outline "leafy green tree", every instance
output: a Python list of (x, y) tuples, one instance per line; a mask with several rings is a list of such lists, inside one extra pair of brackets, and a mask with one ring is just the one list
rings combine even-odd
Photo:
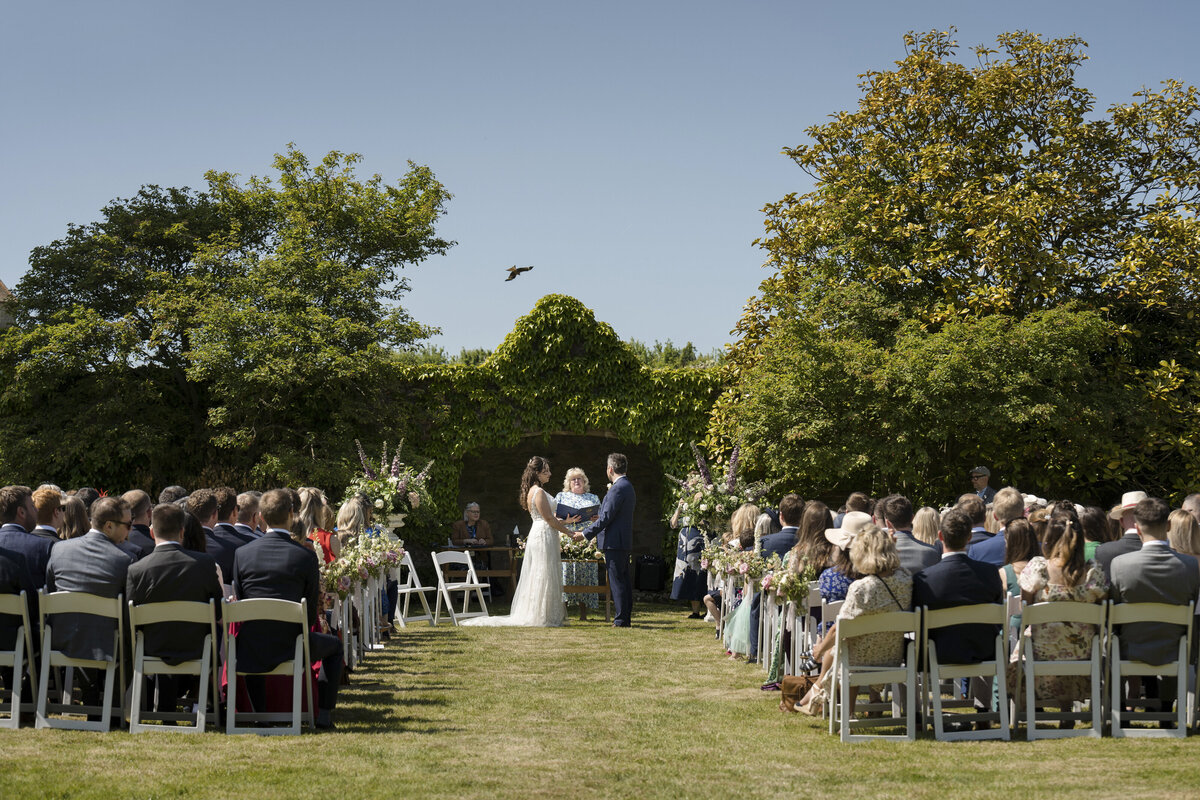
[[(978, 453), (979, 458), (1022, 460), (1008, 476), (1070, 477), (1072, 488), (1141, 485), (1166, 494), (1182, 492), (1200, 465), (1193, 435), (1200, 378), (1198, 287), (1200, 120), (1197, 91), (1172, 80), (1098, 114), (1093, 95), (1074, 81), (1086, 47), (1079, 38), (1048, 39), (1026, 32), (1002, 34), (996, 48), (976, 47), (977, 64), (959, 64), (950, 31), (905, 36), (906, 57), (889, 70), (863, 74), (859, 106), (807, 131), (810, 142), (784, 151), (814, 180), (814, 189), (767, 205), (764, 247), (774, 271), (745, 310), (728, 370), (733, 389), (720, 403), (714, 419), (713, 438), (747, 437), (750, 454), (764, 470), (799, 467), (762, 461), (771, 447), (758, 437), (760, 407), (743, 402), (751, 387), (811, 382), (819, 373), (774, 371), (806, 362), (779, 358), (785, 335), (810, 322), (821, 327), (812, 347), (847, 328), (895, 358), (912, 351), (915, 329), (934, 337), (978, 335), (958, 323), (981, 324), (997, 315), (1015, 338), (1043, 312), (1055, 312), (1073, 354), (1095, 369), (1095, 384), (1080, 387), (1075, 373), (1062, 384), (1084, 392), (1086, 415), (1040, 421), (1040, 430), (1068, 454), (1065, 464), (1035, 446), (1009, 453)], [(941, 430), (981, 423), (951, 405), (940, 408), (947, 418), (911, 418), (906, 434), (921, 452), (934, 452)], [(803, 413), (822, 415), (832, 431), (860, 431), (835, 396)], [(1028, 377), (989, 370), (998, 364), (984, 357), (971, 388)], [(1019, 420), (998, 420), (997, 448), (1023, 441)], [(886, 393), (876, 397), (876, 419), (903, 418)], [(941, 467), (945, 474), (962, 472), (962, 447), (948, 448)], [(888, 454), (864, 450), (878, 477), (895, 477), (880, 463)], [(945, 395), (935, 369), (921, 395)], [(816, 475), (807, 467), (806, 478), (828, 485), (839, 472)], [(1086, 347), (1069, 331), (1084, 331), (1094, 339)], [(1078, 419), (1097, 423), (1080, 429)]]
[(703, 366), (713, 366), (721, 360), (721, 351), (717, 350), (709, 354), (702, 354), (697, 351), (693, 343), (688, 342), (681, 347), (676, 345), (669, 339), (664, 343), (656, 340), (652, 346), (633, 338), (626, 343), (644, 365), (651, 368)]

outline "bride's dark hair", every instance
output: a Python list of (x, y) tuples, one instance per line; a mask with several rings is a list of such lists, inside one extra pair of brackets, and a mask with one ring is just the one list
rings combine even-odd
[(549, 468), (551, 464), (541, 456), (534, 456), (528, 462), (521, 479), (519, 502), (521, 508), (528, 511), (528, 495), (530, 487), (542, 485), (539, 479), (540, 473)]

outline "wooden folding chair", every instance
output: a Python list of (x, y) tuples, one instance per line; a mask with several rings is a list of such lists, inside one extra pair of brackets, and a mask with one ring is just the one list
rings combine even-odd
[[(139, 605), (129, 602), (130, 630), (134, 640), (133, 684), (129, 727), (131, 734), (150, 731), (190, 733), (203, 733), (208, 719), (219, 728), (219, 686), (215, 600), (207, 603), (188, 601), (159, 602)], [(203, 640), (200, 657), (171, 665), (158, 657), (145, 655), (144, 627), (155, 624), (203, 624), (209, 628)], [(146, 675), (193, 675), (199, 677), (199, 692), (196, 712), (158, 711), (142, 711), (142, 696)], [(146, 725), (143, 719), (167, 722), (193, 721), (195, 726), (165, 725)]]
[[(309, 693), (307, 713), (302, 710), (301, 691), (309, 686), (308, 671), (310, 660), (308, 634), (307, 600), (303, 599), (298, 603), (279, 599), (255, 598), (232, 602), (224, 601), (223, 612), (227, 656), (226, 669), (228, 685), (227, 691), (226, 730), (228, 734), (253, 733), (263, 735), (300, 735), (302, 720), (313, 728), (315, 701)], [(293, 657), (280, 663), (271, 671), (252, 673), (239, 671), (237, 667), (237, 637), (230, 633), (232, 624), (251, 621), (271, 621), (296, 624), (298, 628)], [(288, 712), (236, 712), (237, 677), (251, 675), (291, 675), (293, 680), (292, 710)], [(292, 722), (290, 728), (239, 726), (238, 719), (247, 722)]]
[[(16, 630), (13, 650), (0, 651), (0, 668), (7, 667), (12, 669), (12, 689), (8, 702), (0, 703), (0, 714), (8, 712), (8, 718), (0, 718), (0, 728), (19, 728), (21, 712), (34, 712), (38, 688), (36, 656), (33, 644), (33, 631), (29, 617), (26, 592), (22, 590), (19, 594), (0, 594), (0, 615), (8, 615), (20, 618), (21, 623)], [(22, 678), (26, 673), (29, 678), (33, 696), (28, 702), (22, 704)]]
[[(124, 718), (123, 703), (125, 682), (125, 662), (121, 645), (124, 631), (122, 605), (122, 597), (108, 598), (81, 592), (60, 592), (48, 593), (39, 589), (39, 612), (42, 630), (41, 673), (38, 683), (36, 727), (109, 732), (114, 708), (120, 720)], [(91, 616), (101, 620), (111, 620), (114, 627), (111, 659), (74, 658), (52, 647), (52, 617), (60, 614), (78, 614)], [(68, 694), (61, 703), (51, 703), (48, 698), (51, 667), (96, 669), (103, 672), (105, 677), (102, 706), (72, 705)], [(54, 717), (53, 715), (99, 715), (101, 719), (92, 721)], [(114, 704), (114, 686), (117, 697)]]

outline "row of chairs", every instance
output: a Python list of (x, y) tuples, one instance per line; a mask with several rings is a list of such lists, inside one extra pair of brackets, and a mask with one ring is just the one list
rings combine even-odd
[[(437, 582), (436, 587), (422, 585), (410, 555), (407, 551), (403, 557), (395, 618), (400, 626), (404, 627), (410, 622), (427, 621), (434, 627), (442, 620), (443, 613), (455, 627), (461, 620), (488, 615), (484, 594), (489, 585), (478, 578), (470, 553), (465, 551), (446, 551), (433, 553)], [(424, 613), (417, 614), (410, 610), (410, 604), (414, 596), (419, 602)], [(436, 590), (435, 609), (431, 611), (425, 594)], [(455, 595), (459, 595), (461, 601), (456, 610)], [(476, 608), (472, 609), (472, 599), (476, 600)]]
[[(0, 651), (0, 667), (12, 669), (11, 693), (0, 706), (0, 727), (18, 728), (22, 713), (34, 713), (36, 728), (109, 731), (114, 715), (124, 723), (126, 714), (125, 691), (126, 662), (121, 644), (124, 634), (123, 597), (106, 598), (86, 593), (38, 591), (42, 642), (39, 671), (24, 591), (17, 595), (0, 595), (0, 613), (21, 618), (13, 650)], [(207, 725), (220, 726), (219, 643), (215, 604), (178, 601), (128, 606), (128, 617), (133, 643), (133, 678), (128, 706), (129, 730), (133, 733), (164, 731), (203, 733)], [(309, 695), (305, 711), (300, 692), (311, 689), (308, 673), (307, 601), (295, 602), (273, 599), (252, 599), (221, 603), (229, 698), (237, 698), (238, 679), (247, 675), (290, 675), (294, 687), (290, 712), (238, 712), (234, 701), (229, 702), (225, 722), (226, 733), (300, 734), (302, 722), (312, 728), (315, 698)], [(237, 638), (230, 633), (234, 624), (262, 620), (296, 624), (298, 631), (293, 656), (269, 672), (250, 673), (237, 668)], [(52, 647), (53, 617), (62, 614), (83, 614), (114, 628), (112, 659), (76, 658)], [(173, 665), (144, 653), (144, 627), (155, 624), (200, 624), (209, 626), (199, 658)], [(195, 713), (143, 711), (145, 678), (156, 675), (196, 676), (200, 682)], [(72, 704), (72, 671), (76, 669), (91, 669), (104, 676), (103, 698), (99, 706)], [(27, 675), (35, 698), (27, 701), (22, 695), (22, 674)], [(291, 723), (290, 727), (250, 727), (246, 723)], [(172, 722), (192, 721), (192, 726), (146, 724), (151, 721)]]
[[(877, 614), (837, 621), (829, 719), (830, 734), (838, 727), (843, 742), (886, 738), (915, 739), (918, 708), (932, 725), (936, 740), (1010, 738), (1013, 727), (1024, 721), (1027, 740), (1076, 736), (1101, 737), (1107, 724), (1113, 737), (1184, 737), (1197, 718), (1196, 695), (1188, 684), (1195, 667), (1189, 659), (1194, 604), (1180, 606), (1155, 603), (1099, 604), (1053, 602), (1020, 606), (1019, 662), (1009, 664), (1009, 604), (989, 604)], [(976, 664), (946, 664), (941, 662), (929, 632), (950, 626), (966, 624), (997, 625), (994, 659)], [(1181, 626), (1176, 659), (1160, 666), (1120, 658), (1120, 626), (1151, 622)], [(1089, 658), (1074, 660), (1036, 659), (1034, 643), (1040, 626), (1054, 623), (1081, 623), (1094, 626)], [(1081, 676), (1089, 679), (1090, 695), (1086, 710), (1037, 711), (1036, 679), (1051, 676)], [(906, 657), (902, 667), (884, 667), (853, 664), (847, 642), (856, 637), (884, 631), (906, 636)], [(1175, 710), (1154, 708), (1150, 701), (1134, 700), (1130, 703), (1144, 711), (1125, 710), (1124, 680), (1132, 676), (1174, 678), (1180, 695)], [(958, 680), (978, 677), (994, 687), (998, 703), (991, 713), (955, 713), (946, 710), (970, 702), (942, 697), (949, 682), (951, 695), (957, 697)], [(854, 718), (850, 711), (851, 701), (864, 686), (891, 685), (891, 702), (882, 706), (858, 706), (858, 711), (881, 712), (890, 705), (891, 717)], [(1023, 688), (1023, 709), (1010, 709), (1005, 670), (1016, 668)], [(903, 716), (905, 734), (858, 735), (854, 731), (881, 726), (896, 727)], [(1043, 723), (1068, 722), (1070, 728), (1042, 728)], [(1171, 723), (1161, 727), (1140, 727), (1130, 723)], [(1078, 721), (1091, 722), (1087, 728), (1074, 728)], [(1106, 678), (1109, 692), (1107, 699), (1102, 692)], [(918, 644), (924, 656), (918, 664)]]

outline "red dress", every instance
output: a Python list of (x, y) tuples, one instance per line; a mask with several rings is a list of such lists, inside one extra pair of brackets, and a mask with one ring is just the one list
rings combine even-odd
[(330, 540), (334, 534), (332, 532), (317, 528), (311, 532), (309, 538), (313, 541), (319, 544), (325, 564), (331, 563), (335, 558), (331, 551)]

